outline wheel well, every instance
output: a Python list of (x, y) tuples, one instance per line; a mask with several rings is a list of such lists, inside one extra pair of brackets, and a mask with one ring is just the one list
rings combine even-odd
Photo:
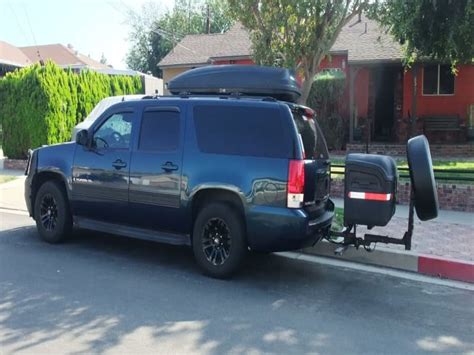
[(221, 202), (225, 203), (229, 205), (237, 211), (241, 216), (244, 223), (245, 229), (244, 207), (242, 201), (237, 193), (228, 190), (209, 188), (211, 189), (205, 189), (197, 192), (192, 200), (192, 226), (199, 211), (203, 206), (212, 202)]
[(63, 190), (67, 197), (66, 185), (63, 179), (59, 174), (52, 172), (42, 172), (40, 173), (39, 173), (34, 177), (32, 185), (32, 189), (31, 200), (33, 208), (34, 208), (37, 193), (39, 189), (45, 182), (50, 181), (56, 181)]

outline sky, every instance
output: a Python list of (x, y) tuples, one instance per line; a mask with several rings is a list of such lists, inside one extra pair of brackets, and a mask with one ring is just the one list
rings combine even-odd
[(0, 0), (0, 39), (16, 46), (28, 46), (46, 44), (60, 43), (65, 45), (72, 44), (74, 49), (99, 61), (103, 53), (109, 64), (118, 69), (126, 69), (125, 57), (130, 45), (129, 38), (129, 28), (126, 21), (128, 11), (140, 12), (143, 5), (150, 2), (156, 3), (165, 10), (172, 7), (175, 0), (21, 0)]

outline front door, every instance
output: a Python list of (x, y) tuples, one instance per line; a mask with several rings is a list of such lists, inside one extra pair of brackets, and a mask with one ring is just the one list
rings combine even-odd
[(128, 223), (128, 197), (130, 162), (132, 134), (134, 116), (132, 112), (118, 112), (110, 114), (97, 128), (93, 129), (91, 141), (88, 146), (77, 146), (74, 159), (72, 178), (72, 194), (73, 206), (75, 215), (105, 222)]
[(373, 73), (374, 77), (374, 92), (375, 100), (373, 132), (373, 140), (380, 141), (391, 141), (393, 137), (394, 118), (395, 106), (394, 98), (395, 94), (395, 88), (397, 73), (401, 70), (398, 68), (394, 68), (388, 67), (386, 68), (374, 69)]
[(134, 145), (131, 160), (129, 200), (134, 219), (140, 227), (170, 232), (182, 232), (184, 227), (182, 220), (182, 209), (180, 205), (180, 197), (182, 162), (182, 152), (184, 128), (183, 113), (180, 107), (169, 106), (165, 107), (149, 107), (145, 109), (142, 116), (138, 141)]

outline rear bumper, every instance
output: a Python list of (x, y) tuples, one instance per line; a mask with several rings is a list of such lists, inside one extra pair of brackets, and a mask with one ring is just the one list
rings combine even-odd
[(249, 243), (252, 250), (270, 252), (296, 250), (313, 245), (326, 235), (331, 225), (334, 215), (334, 204), (329, 199), (324, 212), (316, 218), (312, 219), (309, 216), (303, 209), (295, 209), (255, 206), (247, 213), (247, 228)]

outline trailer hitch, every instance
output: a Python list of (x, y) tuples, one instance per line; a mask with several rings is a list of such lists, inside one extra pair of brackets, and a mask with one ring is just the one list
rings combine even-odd
[(331, 243), (339, 245), (334, 252), (337, 255), (341, 256), (347, 250), (349, 246), (353, 246), (358, 250), (361, 246), (367, 251), (373, 251), (372, 244), (375, 243), (396, 244), (405, 246), (405, 250), (411, 250), (411, 245), (414, 226), (414, 192), (411, 188), (410, 197), (408, 223), (407, 231), (406, 231), (401, 239), (391, 237), (387, 236), (367, 233), (360, 237), (357, 236), (357, 225), (353, 225), (345, 226), (342, 231), (334, 231), (330, 230), (326, 239)]

